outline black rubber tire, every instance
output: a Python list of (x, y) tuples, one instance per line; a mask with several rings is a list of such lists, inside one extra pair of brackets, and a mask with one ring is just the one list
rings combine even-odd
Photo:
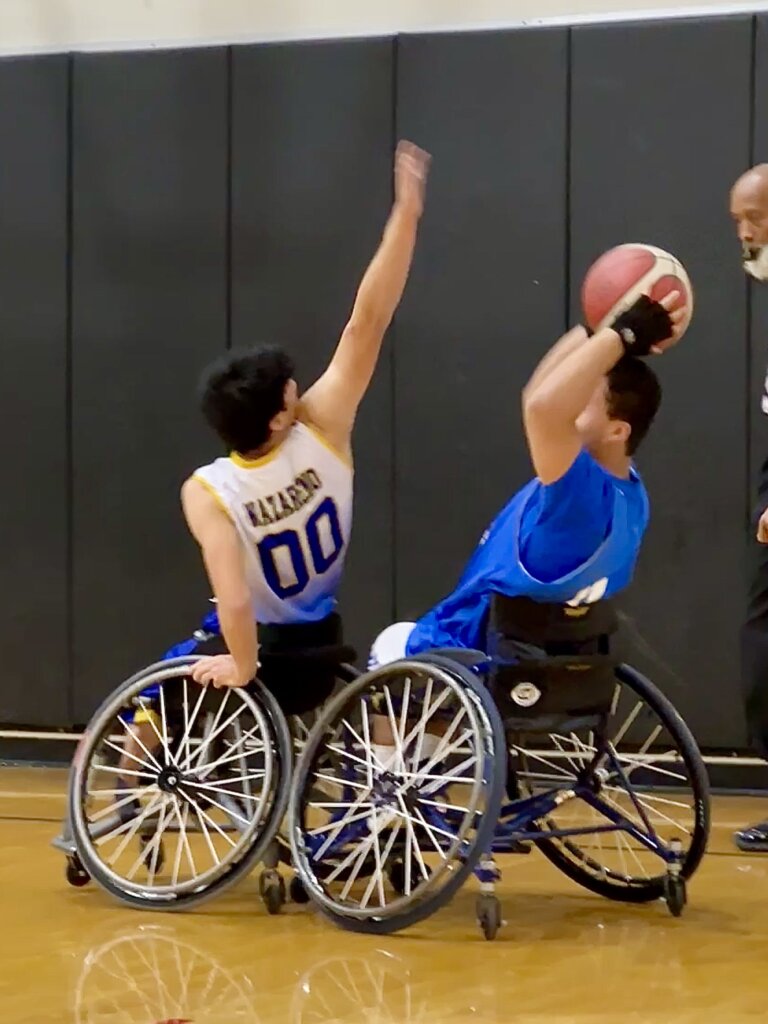
[(310, 902), (310, 897), (306, 890), (302, 881), (296, 874), (291, 879), (289, 885), (289, 896), (291, 901), (299, 905), (304, 905)]
[(286, 891), (284, 879), (277, 871), (270, 872), (270, 876), (265, 883), (263, 890), (262, 897), (267, 910), (270, 915), (276, 915), (280, 913), (286, 901)]
[[(312, 900), (324, 916), (346, 930), (370, 934), (389, 934), (406, 929), (426, 919), (447, 904), (471, 874), (483, 854), (490, 848), (504, 796), (507, 772), (506, 737), (501, 718), (487, 687), (471, 672), (447, 658), (438, 656), (411, 658), (362, 675), (328, 703), (316, 725), (297, 766), (289, 812), (289, 828), (293, 863)], [(491, 740), (486, 751), (486, 760), (492, 766), (487, 784), (485, 812), (480, 819), (473, 844), (463, 861), (458, 861), (450, 877), (441, 888), (413, 901), (413, 905), (399, 913), (377, 918), (356, 917), (330, 908), (316, 894), (313, 875), (307, 868), (306, 855), (301, 845), (302, 799), (315, 752), (323, 741), (325, 728), (355, 695), (371, 684), (371, 676), (382, 677), (389, 671), (413, 664), (434, 666), (449, 674), (467, 689), (476, 712), (484, 722), (484, 737)]]
[(79, 888), (83, 887), (91, 881), (91, 877), (83, 866), (76, 853), (67, 857), (66, 862), (65, 875), (67, 883), (72, 887)]
[[(673, 705), (649, 679), (628, 666), (622, 665), (615, 670), (619, 681), (630, 688), (641, 700), (652, 708), (669, 732), (686, 766), (694, 795), (695, 819), (693, 836), (681, 863), (681, 874), (684, 879), (690, 878), (699, 866), (706, 850), (710, 829), (710, 804), (709, 783), (706, 768), (693, 735)], [(580, 865), (576, 854), (558, 839), (538, 839), (536, 845), (551, 863), (577, 884), (605, 898), (628, 903), (646, 903), (665, 897), (666, 868), (656, 877), (649, 879), (637, 879), (631, 884), (615, 879), (598, 877)]]
[(485, 939), (491, 942), (495, 937), (501, 925), (501, 906), (497, 896), (489, 894), (481, 894), (477, 897), (476, 906), (477, 919)]
[(81, 837), (83, 830), (81, 792), (86, 776), (82, 763), (88, 754), (92, 739), (104, 727), (102, 721), (122, 693), (142, 680), (162, 670), (189, 667), (199, 660), (199, 656), (187, 656), (153, 664), (126, 680), (104, 700), (93, 716), (79, 747), (70, 777), (68, 796), (75, 840), (84, 866), (95, 882), (117, 901), (135, 908), (155, 911), (176, 912), (199, 906), (224, 892), (251, 873), (274, 836), (285, 814), (290, 794), (293, 760), (292, 740), (285, 717), (271, 692), (258, 682), (250, 688), (251, 697), (259, 703), (266, 718), (275, 750), (278, 778), (271, 809), (253, 846), (221, 876), (205, 889), (161, 898), (123, 890), (101, 871), (100, 861), (90, 853), (87, 842), (83, 843)]
[(668, 875), (665, 880), (665, 887), (664, 897), (669, 911), (672, 916), (677, 918), (681, 916), (687, 903), (687, 895), (685, 879), (680, 876), (676, 876)]

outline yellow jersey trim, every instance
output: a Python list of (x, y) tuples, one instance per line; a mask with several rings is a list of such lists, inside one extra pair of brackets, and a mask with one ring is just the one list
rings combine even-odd
[(263, 456), (256, 459), (249, 459), (234, 451), (230, 453), (229, 458), (236, 465), (241, 468), (248, 469), (259, 468), (267, 464), (275, 459), (284, 445), (281, 443)]
[(302, 419), (301, 423), (315, 438), (318, 441), (349, 468), (353, 469), (353, 461), (350, 455), (342, 452), (336, 447), (315, 427)]
[(192, 478), (193, 479), (201, 484), (209, 494), (213, 497), (221, 511), (229, 518), (232, 518), (229, 511), (220, 495), (213, 485), (202, 476), (196, 473)]

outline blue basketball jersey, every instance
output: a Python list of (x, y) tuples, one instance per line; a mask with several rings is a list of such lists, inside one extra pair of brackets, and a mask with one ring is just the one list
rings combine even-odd
[(419, 620), (408, 641), (407, 654), (412, 655), (437, 647), (482, 648), (491, 595), (496, 592), (510, 597), (525, 596), (541, 602), (583, 604), (616, 594), (630, 583), (650, 514), (646, 489), (634, 468), (627, 479), (616, 478), (604, 470), (586, 451), (582, 451), (563, 478), (547, 486), (535, 478), (512, 498), (489, 527), (469, 561), (455, 591)]

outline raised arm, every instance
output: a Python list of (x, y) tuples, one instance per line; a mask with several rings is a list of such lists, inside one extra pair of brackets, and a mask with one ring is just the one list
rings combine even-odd
[(348, 451), (357, 410), (368, 388), (378, 360), (385, 334), (404, 291), (415, 247), (418, 225), (422, 213), (430, 156), (408, 141), (398, 145), (395, 161), (395, 201), (379, 247), (360, 284), (351, 315), (327, 370), (305, 394), (301, 404), (302, 416), (318, 428), (335, 447)]
[(523, 391), (523, 400), (533, 393), (543, 382), (550, 372), (575, 350), (588, 340), (587, 330), (583, 326), (578, 325), (563, 335), (555, 345), (546, 353), (537, 366)]
[(182, 487), (182, 502), (185, 516), (191, 532), (200, 546), (205, 566), (217, 604), (217, 611), (222, 633), (230, 655), (203, 658), (195, 666), (192, 673), (194, 679), (202, 683), (213, 683), (216, 687), (245, 685), (255, 676), (258, 666), (258, 638), (251, 597), (246, 578), (242, 546), (233, 523), (214, 497), (199, 480), (192, 477)]
[(582, 445), (576, 422), (600, 382), (626, 352), (634, 349), (640, 354), (663, 351), (677, 340), (677, 330), (686, 311), (669, 312), (679, 295), (672, 291), (660, 304), (643, 297), (629, 310), (620, 316), (612, 327), (605, 328), (589, 338), (584, 328), (576, 328), (560, 340), (540, 364), (523, 393), (523, 418), (528, 445), (535, 472), (543, 484), (553, 483), (566, 473), (580, 452)]

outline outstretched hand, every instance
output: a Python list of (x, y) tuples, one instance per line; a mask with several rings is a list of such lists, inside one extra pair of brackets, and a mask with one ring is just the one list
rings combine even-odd
[(425, 200), (426, 186), (431, 160), (430, 154), (408, 141), (403, 140), (398, 143), (395, 157), (394, 180), (395, 203), (400, 207), (408, 210), (418, 217), (422, 214)]

